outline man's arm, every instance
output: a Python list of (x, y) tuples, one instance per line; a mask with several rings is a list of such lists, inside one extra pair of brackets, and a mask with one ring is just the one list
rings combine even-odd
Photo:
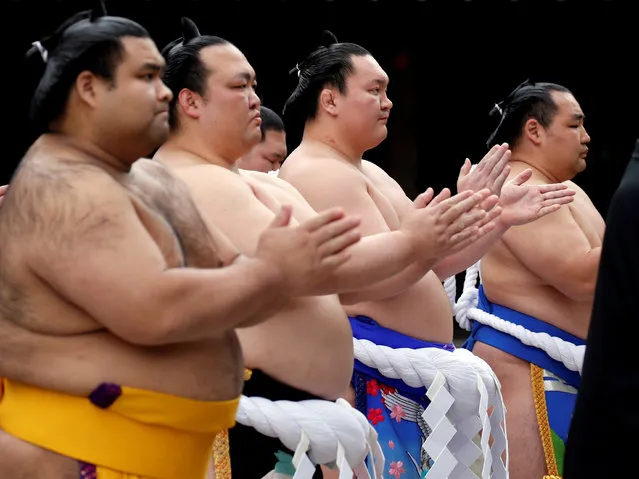
[[(216, 224), (240, 251), (250, 255), (255, 250), (259, 236), (272, 219), (273, 214), (271, 210), (255, 198), (252, 190), (239, 175), (221, 171), (214, 192), (210, 187), (210, 181), (203, 182), (194, 170), (191, 176), (185, 178), (191, 188), (194, 199), (208, 225)], [(402, 270), (414, 259), (412, 246), (407, 238), (399, 232), (391, 232), (385, 227), (385, 234), (365, 237), (349, 248), (350, 259), (333, 272), (324, 282), (318, 284), (314, 295), (331, 294), (352, 290), (373, 284)], [(318, 214), (303, 200), (297, 192), (295, 211), (296, 215), (305, 218)], [(370, 222), (363, 219), (369, 215), (362, 215), (363, 208), (348, 208), (341, 206), (345, 210), (351, 210), (361, 220), (360, 229), (370, 230)]]
[[(350, 167), (334, 162), (327, 167), (328, 160), (320, 167), (308, 167), (302, 172), (290, 164), (282, 176), (283, 180), (289, 181), (316, 210), (337, 206), (342, 207), (347, 213), (354, 214), (361, 218), (362, 241), (352, 248), (352, 259), (335, 271), (330, 285), (337, 289), (343, 303), (347, 304), (367, 300), (380, 300), (400, 293), (420, 279), (447, 253), (457, 246), (462, 247), (464, 242), (473, 240), (474, 227), (483, 216), (481, 211), (470, 212), (488, 192), (473, 197), (469, 191), (449, 199), (447, 195), (440, 195), (419, 211), (414, 209), (410, 218), (399, 218), (389, 203), (386, 219), (369, 193), (364, 177)], [(388, 224), (394, 220), (400, 229), (392, 230)]]
[[(301, 281), (339, 266), (347, 257), (343, 252), (343, 244), (327, 244), (335, 235), (325, 229), (341, 215), (334, 212), (317, 220), (303, 230), (285, 227), (289, 220), (284, 212), (263, 237), (255, 258), (243, 257), (228, 267), (218, 269), (168, 268), (158, 247), (144, 227), (127, 195), (118, 184), (108, 178), (97, 177), (75, 186), (73, 192), (61, 193), (55, 205), (42, 205), (41, 215), (58, 220), (50, 226), (52, 235), (41, 235), (31, 249), (31, 267), (34, 272), (70, 303), (83, 310), (110, 331), (131, 343), (149, 345), (183, 342), (217, 335), (236, 326), (269, 305), (280, 301), (283, 294), (296, 294), (287, 274)], [(287, 253), (298, 263), (291, 268)], [(298, 276), (299, 268), (306, 269)]]
[(436, 266), (435, 271), (442, 280), (463, 271), (483, 257), (496, 242), (513, 226), (528, 224), (558, 210), (561, 206), (572, 202), (575, 192), (564, 184), (525, 185), (532, 175), (532, 170), (527, 169), (513, 178), (501, 189), (498, 206), (501, 210), (499, 220), (493, 229), (481, 238), (456, 254), (448, 256)]
[(531, 272), (566, 296), (574, 300), (589, 300), (593, 297), (602, 246), (591, 244), (568, 206), (553, 213), (532, 223), (512, 228), (503, 236), (503, 241), (509, 249)]

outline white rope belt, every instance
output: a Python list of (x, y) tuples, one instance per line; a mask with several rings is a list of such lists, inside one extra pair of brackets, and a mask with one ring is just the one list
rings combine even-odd
[(546, 333), (533, 332), (523, 327), (477, 308), (478, 300), (478, 291), (475, 286), (479, 268), (479, 262), (467, 269), (463, 293), (454, 305), (455, 318), (462, 328), (470, 330), (470, 320), (474, 320), (516, 338), (526, 345), (535, 347), (542, 350), (553, 359), (562, 363), (570, 370), (581, 373), (585, 351), (585, 345), (577, 345)]
[(369, 423), (366, 417), (344, 400), (339, 398), (336, 402), (324, 400), (306, 400), (297, 402), (281, 400), (273, 401), (264, 398), (241, 396), (235, 420), (242, 425), (252, 427), (262, 434), (271, 437), (277, 438), (289, 449), (294, 451), (293, 462), (296, 472), (293, 479), (311, 479), (315, 471), (315, 464), (337, 465), (341, 477), (355, 477), (371, 479), (364, 462), (367, 456), (374, 465), (372, 469), (374, 478), (381, 478), (384, 465), (384, 458), (377, 439), (377, 433)]
[[(471, 468), (478, 458), (483, 458), (482, 478), (507, 478), (508, 453), (505, 426), (505, 409), (498, 380), (488, 365), (482, 360), (465, 349), (457, 349), (453, 352), (435, 348), (410, 349), (406, 348), (392, 348), (377, 345), (367, 340), (354, 339), (355, 358), (367, 366), (376, 369), (386, 377), (401, 380), (411, 387), (425, 387), (430, 401), (422, 416), (432, 432), (422, 445), (424, 449), (434, 462), (427, 476), (434, 479), (477, 478)], [(481, 432), (481, 447), (477, 446), (473, 439)], [(505, 464), (501, 454), (505, 453)]]

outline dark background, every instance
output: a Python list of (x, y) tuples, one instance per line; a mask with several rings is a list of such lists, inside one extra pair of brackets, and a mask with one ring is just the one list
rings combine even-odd
[[(323, 29), (330, 29), (340, 41), (359, 43), (370, 51), (390, 76), (389, 94), (394, 103), (387, 141), (365, 155), (397, 179), (411, 197), (427, 187), (454, 187), (459, 168), (466, 156), (478, 162), (486, 151), (485, 141), (496, 124), (487, 115), (492, 106), (525, 79), (557, 82), (571, 89), (586, 114), (586, 127), (592, 138), (587, 170), (574, 180), (585, 189), (604, 216), (639, 134), (639, 85), (637, 75), (639, 32), (634, 21), (638, 0), (553, 1), (467, 0), (264, 0), (257, 2), (241, 0), (106, 0), (108, 13), (131, 18), (146, 26), (160, 48), (179, 35), (179, 16), (191, 16), (203, 34), (219, 35), (240, 47), (256, 70), (264, 105), (280, 111), (296, 80), (287, 72), (315, 46)], [(2, 184), (7, 182), (31, 139), (26, 115), (30, 97), (20, 60), (32, 42), (50, 33), (68, 16), (91, 5), (90, 1), (62, 0), (0, 0), (5, 63), (2, 70), (5, 83), (3, 143), (6, 147), (0, 173)], [(296, 131), (289, 130), (289, 148), (293, 148), (299, 139)]]

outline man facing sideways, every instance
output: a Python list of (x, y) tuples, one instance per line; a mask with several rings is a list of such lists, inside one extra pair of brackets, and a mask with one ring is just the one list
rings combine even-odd
[[(326, 32), (325, 43), (298, 64), (298, 84), (285, 105), (285, 121), (297, 121), (304, 126), (301, 144), (288, 156), (279, 176), (294, 185), (316, 210), (338, 205), (362, 218), (361, 229), (365, 239), (372, 239), (401, 230), (407, 218), (414, 213), (416, 205), (406, 195), (400, 186), (380, 168), (362, 158), (365, 152), (381, 143), (387, 137), (387, 125), (392, 105), (387, 93), (389, 77), (370, 53), (360, 45), (338, 42), (330, 32)], [(470, 369), (473, 358), (456, 351), (453, 345), (453, 328), (451, 304), (442, 284), (443, 280), (473, 264), (511, 225), (528, 222), (557, 209), (573, 197), (564, 185), (536, 187), (521, 186), (530, 176), (530, 171), (522, 172), (501, 190), (509, 170), (506, 166), (510, 153), (507, 144), (496, 145), (472, 171), (469, 159), (461, 169), (457, 191), (490, 189), (499, 197), (501, 214), (494, 229), (477, 241), (458, 251), (447, 252), (404, 289), (381, 289), (376, 297), (359, 296), (354, 292), (341, 296), (356, 340), (381, 347), (374, 350), (383, 365), (388, 360), (389, 348), (419, 349), (432, 360), (442, 361), (445, 368)], [(387, 377), (383, 372), (404, 370), (405, 359), (381, 371), (371, 363), (368, 352), (365, 358), (357, 358), (352, 382), (355, 406), (365, 414), (378, 431), (387, 464), (384, 477), (390, 478), (404, 472), (411, 477), (422, 477), (434, 464), (422, 445), (431, 432), (422, 415), (429, 402), (424, 388), (411, 387), (399, 377)], [(457, 399), (462, 400), (473, 392), (474, 383), (469, 381), (464, 391), (456, 391)]]
[(312, 294), (328, 273), (348, 260), (347, 248), (359, 239), (356, 220), (334, 209), (312, 217), (308, 222), (289, 228), (290, 207), (282, 207), (262, 235), (252, 257), (238, 253), (211, 224), (205, 226), (183, 183), (157, 162), (137, 159), (156, 148), (169, 133), (168, 110), (172, 95), (161, 79), (165, 62), (145, 29), (126, 18), (107, 16), (101, 3), (92, 10), (74, 15), (46, 39), (35, 43), (30, 55), (44, 70), (32, 102), (32, 120), (41, 135), (22, 159), (0, 210), (0, 472), (3, 478), (58, 479), (74, 477), (186, 479), (205, 477), (215, 433), (233, 425), (242, 383), (242, 356), (234, 328), (264, 321), (291, 297)]
[[(479, 293), (478, 309), (493, 316), (475, 317), (467, 347), (490, 364), (501, 382), (507, 411), (511, 479), (520, 479), (562, 476), (564, 447), (580, 382), (578, 347), (583, 348), (588, 331), (605, 225), (601, 216), (583, 190), (570, 180), (585, 169), (590, 138), (584, 127), (584, 114), (573, 94), (565, 87), (551, 83), (532, 83), (526, 80), (495, 108), (501, 121), (489, 141), (507, 141), (511, 146), (512, 154), (509, 162), (512, 176), (524, 170), (533, 170), (529, 185), (546, 185), (561, 182), (577, 193), (570, 205), (532, 223), (511, 228), (481, 260), (482, 284)], [(518, 325), (512, 335), (481, 318), (494, 317)]]
[[(337, 399), (348, 386), (353, 365), (352, 330), (336, 293), (354, 291), (362, 295), (376, 295), (383, 290), (401, 290), (421, 275), (444, 253), (473, 241), (491, 227), (495, 213), (488, 214), (476, 205), (486, 200), (491, 207), (497, 200), (486, 190), (477, 193), (465, 192), (449, 199), (445, 193), (433, 199), (432, 191), (420, 198), (420, 204), (397, 231), (362, 241), (350, 249), (351, 259), (326, 280), (322, 293), (293, 299), (266, 324), (237, 329), (246, 364), (252, 374), (244, 386), (244, 394), (276, 400)], [(260, 141), (260, 101), (255, 93), (256, 79), (254, 70), (240, 50), (228, 41), (214, 36), (201, 35), (192, 20), (182, 19), (183, 35), (162, 50), (168, 64), (164, 78), (174, 94), (170, 112), (171, 134), (153, 158), (166, 165), (186, 182), (206, 223), (218, 225), (240, 251), (250, 255), (256, 250), (259, 237), (283, 204), (292, 204), (294, 221), (303, 221), (317, 214), (291, 185), (271, 175), (238, 169), (237, 161)], [(245, 479), (261, 478), (271, 470), (291, 470), (291, 456), (276, 438), (267, 437), (247, 426), (237, 425), (229, 431), (232, 475)]]

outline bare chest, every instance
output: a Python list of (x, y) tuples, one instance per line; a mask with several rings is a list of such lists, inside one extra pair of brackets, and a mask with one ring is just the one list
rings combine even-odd
[(144, 179), (141, 175), (133, 178), (125, 185), (129, 191), (131, 199), (141, 221), (162, 252), (169, 267), (187, 266), (198, 267), (217, 267), (220, 263), (215, 251), (211, 237), (193, 202), (187, 189), (148, 177)]
[(403, 191), (397, 191), (397, 186), (368, 175), (366, 175), (366, 180), (367, 190), (369, 195), (375, 204), (390, 230), (397, 230), (400, 225), (403, 211), (405, 211), (407, 199)]

